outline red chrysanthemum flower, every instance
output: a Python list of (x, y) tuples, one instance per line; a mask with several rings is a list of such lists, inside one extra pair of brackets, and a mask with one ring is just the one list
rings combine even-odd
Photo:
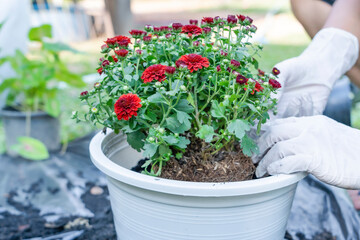
[(272, 69), (272, 73), (275, 75), (279, 75), (280, 74), (280, 70), (275, 67)]
[(272, 87), (276, 89), (281, 88), (281, 86), (280, 82), (276, 81), (278, 80), (273, 79), (269, 79), (269, 83)]
[(176, 70), (176, 68), (171, 66), (166, 66), (165, 68), (165, 72), (170, 75), (174, 74)]
[(180, 57), (178, 61), (183, 61), (186, 65), (190, 72), (196, 71), (203, 68), (204, 67), (209, 67), (209, 60), (205, 57), (200, 56), (202, 55), (194, 54), (187, 54), (189, 55), (184, 55)]
[(182, 29), (181, 33), (186, 33), (190, 36), (194, 35), (198, 35), (202, 33), (202, 29), (199, 27), (195, 25), (186, 25), (182, 27)]
[(103, 68), (101, 67), (97, 69), (97, 71), (99, 74), (100, 76), (103, 72)]
[(161, 32), (161, 28), (159, 27), (155, 27), (153, 28), (154, 32)]
[(142, 80), (143, 78), (144, 83), (152, 82), (154, 79), (160, 82), (165, 80), (165, 68), (166, 66), (159, 64), (155, 64), (157, 65), (153, 65), (147, 68), (146, 68), (141, 77)]
[(147, 33), (144, 31), (135, 29), (130, 31), (129, 32), (131, 36), (132, 34), (132, 37), (139, 38), (137, 37), (145, 36)]
[(135, 94), (129, 93), (130, 94), (121, 95), (114, 105), (114, 112), (116, 113), (118, 120), (128, 120), (133, 116), (137, 116), (137, 112), (140, 107), (142, 106), (140, 103), (141, 101), (139, 97)]
[(115, 53), (120, 57), (126, 57), (128, 53), (128, 50), (124, 49), (119, 49), (121, 50), (116, 50)]
[(214, 23), (214, 19), (211, 17), (203, 17), (202, 22), (202, 23), (209, 24), (213, 24)]
[(127, 45), (131, 43), (131, 42), (130, 38), (129, 38), (125, 36), (119, 35), (120, 36), (116, 36), (112, 38), (108, 38), (105, 42), (108, 46), (115, 46), (113, 45), (118, 44), (120, 46), (129, 46)]
[(239, 74), (238, 76), (237, 74), (236, 81), (238, 84), (246, 84), (248, 82), (248, 78), (247, 78), (244, 76)]

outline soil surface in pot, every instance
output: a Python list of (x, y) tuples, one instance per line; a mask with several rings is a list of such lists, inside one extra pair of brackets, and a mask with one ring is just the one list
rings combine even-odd
[(193, 140), (180, 160), (173, 158), (168, 161), (163, 169), (160, 177), (175, 180), (197, 182), (231, 182), (249, 180), (254, 178), (255, 167), (250, 157), (244, 155), (239, 145), (240, 144), (235, 145), (233, 151), (229, 151), (223, 150), (213, 155), (211, 153), (213, 150), (209, 148), (209, 144), (201, 141), (195, 142)]

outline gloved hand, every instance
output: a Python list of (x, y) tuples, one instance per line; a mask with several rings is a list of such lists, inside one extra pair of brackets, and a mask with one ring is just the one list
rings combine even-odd
[(301, 171), (306, 171), (312, 174), (320, 180), (330, 184), (345, 188), (349, 188), (360, 189), (360, 130), (355, 129), (339, 123), (319, 114), (318, 116), (295, 118), (278, 119), (270, 123), (267, 130), (258, 140), (259, 151), (260, 153), (257, 158), (261, 160), (256, 170), (256, 175), (259, 177), (263, 176), (266, 172), (272, 175), (284, 173), (288, 174)]
[(275, 118), (282, 118), (294, 116), (305, 116), (322, 114), (334, 83), (338, 79), (350, 69), (355, 63), (358, 57), (359, 46), (358, 39), (352, 34), (340, 29), (332, 28), (325, 28), (318, 32), (310, 44), (300, 56), (283, 61), (276, 66), (281, 72), (278, 79), (282, 86), (279, 92), (275, 97), (278, 98), (278, 113)]

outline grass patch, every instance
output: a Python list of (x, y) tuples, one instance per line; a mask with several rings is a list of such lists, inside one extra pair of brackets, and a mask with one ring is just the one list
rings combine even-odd
[(271, 44), (267, 44), (269, 45), (264, 45), (264, 50), (260, 53), (261, 57), (258, 58), (259, 62), (259, 67), (264, 70), (269, 71), (278, 63), (285, 60), (290, 58), (295, 57), (301, 54), (303, 50), (308, 46), (306, 45), (289, 45)]

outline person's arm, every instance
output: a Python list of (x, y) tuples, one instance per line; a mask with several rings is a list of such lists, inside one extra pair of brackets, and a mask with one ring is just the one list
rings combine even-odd
[[(359, 7), (357, 6), (360, 2), (356, 0), (352, 1), (346, 0), (337, 0), (333, 7), (321, 0), (291, 0), (291, 4), (292, 10), (295, 16), (302, 25), (310, 37), (312, 38), (324, 27), (332, 27), (339, 28), (352, 33), (359, 38), (360, 27), (356, 27), (360, 25), (360, 18)], [(354, 84), (360, 87), (360, 60), (358, 60), (356, 66), (349, 70), (346, 74)]]

